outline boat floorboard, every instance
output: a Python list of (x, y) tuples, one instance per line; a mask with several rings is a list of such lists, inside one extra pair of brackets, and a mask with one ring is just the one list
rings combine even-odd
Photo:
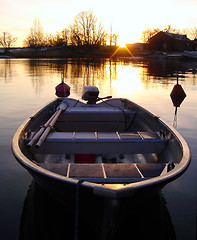
[(82, 178), (94, 182), (131, 182), (131, 179), (145, 180), (143, 179), (159, 176), (163, 172), (166, 165), (165, 163), (158, 164), (156, 163), (151, 163), (143, 164), (145, 163), (117, 164), (90, 164), (68, 163), (40, 163), (39, 166), (45, 169), (64, 176), (71, 178), (81, 179)]

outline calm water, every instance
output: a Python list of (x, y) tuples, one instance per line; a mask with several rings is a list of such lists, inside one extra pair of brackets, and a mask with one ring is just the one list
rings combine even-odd
[[(95, 61), (81, 60), (56, 60), (0, 59), (0, 178), (1, 185), (0, 196), (0, 239), (13, 240), (19, 238), (20, 228), (20, 222), (23, 221), (22, 225), (24, 228), (24, 217), (25, 213), (23, 209), (28, 206), (29, 218), (36, 215), (34, 209), (35, 205), (30, 201), (31, 204), (24, 204), (32, 179), (28, 173), (15, 161), (10, 148), (12, 138), (15, 131), (20, 124), (48, 102), (55, 98), (54, 91), (55, 86), (60, 83), (62, 70), (64, 67), (66, 83), (71, 86), (71, 96), (69, 97), (80, 99), (82, 89), (84, 85), (96, 85), (100, 91), (100, 97), (111, 95), (114, 97), (123, 97), (128, 98), (147, 108), (161, 117), (174, 126), (182, 134), (189, 144), (192, 154), (192, 161), (189, 168), (183, 176), (169, 184), (163, 189), (160, 204), (165, 202), (165, 208), (168, 213), (170, 228), (176, 233), (160, 239), (176, 239), (180, 240), (185, 239), (196, 240), (197, 174), (197, 150), (196, 146), (197, 140), (197, 61), (186, 62), (174, 60), (169, 61), (153, 61), (148, 63), (144, 62), (134, 61), (127, 59), (117, 61), (99, 60)], [(43, 210), (46, 206), (43, 202), (43, 195), (40, 199), (40, 207), (39, 212), (41, 215), (36, 218), (42, 219), (45, 214), (51, 224), (45, 224), (45, 229), (50, 228), (45, 232), (51, 233), (51, 227), (64, 229), (65, 225), (61, 223), (57, 224), (52, 224), (52, 218), (58, 217), (53, 213), (61, 210), (53, 210), (54, 202), (50, 202), (48, 197), (48, 207), (50, 214), (47, 209)], [(177, 71), (179, 71), (179, 84), (181, 84), (187, 95), (175, 117), (175, 109), (169, 96), (172, 89), (176, 82)], [(157, 227), (156, 221), (151, 218), (152, 212), (147, 210), (155, 207), (148, 204), (148, 200), (144, 200), (141, 204), (146, 207), (143, 212), (138, 212), (141, 227), (143, 228), (144, 219), (148, 222), (152, 221), (152, 230), (149, 229), (150, 237), (155, 225)], [(127, 225), (133, 221), (131, 212), (131, 218), (127, 218)], [(71, 230), (74, 219), (70, 218)], [(121, 239), (121, 230), (118, 237), (113, 239)], [(47, 239), (55, 239), (49, 234)], [(44, 224), (40, 220), (40, 225)], [(164, 223), (165, 230), (167, 228)], [(71, 239), (66, 237), (63, 239)]]

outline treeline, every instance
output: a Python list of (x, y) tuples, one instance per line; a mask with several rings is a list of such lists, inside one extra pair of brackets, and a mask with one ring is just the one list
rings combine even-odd
[[(68, 28), (64, 28), (62, 31), (58, 32), (54, 35), (45, 33), (39, 19), (35, 19), (30, 29), (28, 34), (23, 42), (23, 47), (29, 47), (36, 48), (43, 47), (66, 46), (106, 46), (104, 45), (117, 46), (118, 42), (119, 35), (111, 32), (107, 32), (102, 24), (98, 20), (95, 14), (91, 11), (82, 11), (74, 17), (72, 24), (70, 24)], [(142, 32), (141, 42), (145, 43), (149, 43), (150, 38), (159, 32), (162, 31), (173, 33), (186, 35), (192, 40), (197, 38), (197, 28), (184, 29), (182, 30), (176, 29), (168, 25), (164, 29), (158, 28), (154, 28), (152, 29), (148, 28)], [(5, 49), (13, 47), (17, 39), (7, 32), (0, 33), (0, 45)]]
[[(29, 33), (24, 40), (24, 47), (33, 47), (35, 48), (47, 46), (70, 46), (97, 45), (106, 45), (109, 43), (116, 46), (118, 43), (118, 34), (109, 33), (105, 30), (100, 21), (100, 24), (95, 14), (91, 11), (83, 11), (76, 15), (73, 21), (69, 26), (69, 28), (66, 28), (61, 31), (56, 33), (55, 35), (51, 34), (46, 34), (43, 29), (42, 25), (40, 23), (39, 19), (35, 19), (31, 28), (30, 29)], [(17, 39), (12, 37), (9, 33), (3, 33), (0, 37), (0, 45), (5, 48), (12, 47), (16, 40)]]

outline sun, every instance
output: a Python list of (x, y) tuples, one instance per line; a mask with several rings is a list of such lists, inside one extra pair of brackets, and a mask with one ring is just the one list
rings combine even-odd
[(126, 44), (128, 40), (127, 41), (127, 36), (125, 36), (125, 35), (120, 33), (118, 36), (118, 46), (123, 47), (125, 47), (125, 43)]
[(121, 40), (119, 42), (118, 40), (118, 45), (121, 47), (125, 47), (126, 43), (125, 41)]
[(127, 45), (125, 44), (130, 44), (135, 43), (139, 41), (140, 41), (141, 34), (140, 30), (133, 28), (132, 31), (128, 31), (128, 29), (125, 29), (124, 25), (121, 29), (116, 29), (118, 30), (114, 29), (116, 30), (119, 37), (118, 38), (118, 44), (120, 47), (124, 47)]

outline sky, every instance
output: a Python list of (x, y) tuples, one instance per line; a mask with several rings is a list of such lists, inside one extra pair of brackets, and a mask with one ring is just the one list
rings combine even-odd
[(109, 33), (112, 25), (112, 32), (119, 35), (119, 43), (121, 44), (139, 42), (142, 35), (142, 31), (148, 28), (159, 28), (163, 29), (165, 26), (170, 25), (175, 29), (197, 28), (197, 0), (137, 0), (65, 0), (35, 0), (31, 1), (27, 0), (0, 0), (0, 34), (3, 32), (9, 32), (13, 37), (17, 37), (16, 47), (22, 47), (24, 40), (33, 24), (35, 18), (39, 19), (41, 25), (46, 33), (50, 33), (54, 34), (69, 26), (72, 23), (75, 16), (82, 11), (92, 10), (100, 23), (100, 20), (107, 31)]

